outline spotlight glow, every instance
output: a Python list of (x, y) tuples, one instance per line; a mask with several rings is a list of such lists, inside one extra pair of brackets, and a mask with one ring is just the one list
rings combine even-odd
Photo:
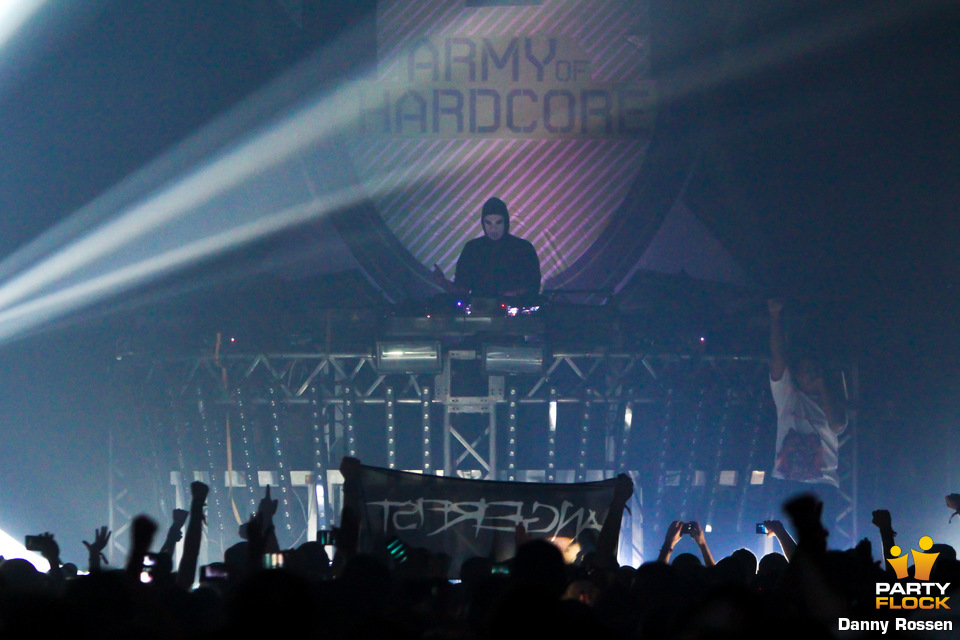
[[(430, 177), (408, 178), (404, 167), (388, 166), (373, 180), (357, 181), (338, 146), (339, 136), (355, 128), (362, 115), (358, 110), (358, 87), (378, 82), (377, 69), (331, 89), (317, 89), (326, 69), (338, 68), (337, 60), (356, 51), (350, 31), (310, 59), (221, 119), (0, 263), (0, 341), (9, 340), (37, 326), (151, 280), (379, 195), (376, 191), (394, 189), (405, 180), (424, 180)], [(666, 96), (702, 89), (838, 43), (861, 35), (865, 29), (882, 29), (903, 18), (907, 10), (889, 12), (867, 22), (841, 20), (783, 38), (781, 42), (763, 44), (763, 51), (735, 51), (717, 67), (690, 69), (664, 80)], [(43, 4), (42, 0), (0, 0), (0, 45)], [(393, 60), (378, 60), (380, 68), (403, 67), (406, 53), (392, 50)], [(440, 163), (430, 171), (449, 173), (454, 165)], [(448, 31), (435, 25), (437, 33)]]
[[(1, 263), (0, 269), (0, 323), (0, 340), (5, 340), (66, 313), (197, 262), (253, 242), (354, 203), (361, 198), (347, 176), (332, 170), (324, 173), (324, 184), (305, 174), (300, 165), (304, 154), (324, 154), (332, 134), (348, 124), (353, 114), (344, 102), (348, 87), (341, 87), (325, 97), (316, 98), (280, 119), (258, 129), (237, 144), (210, 158), (203, 154), (225, 129), (250, 130), (241, 123), (220, 123), (205, 130), (171, 154), (158, 160)], [(183, 175), (156, 186), (173, 165), (189, 167)], [(255, 109), (246, 105), (227, 119), (246, 120)], [(290, 91), (290, 87), (281, 82), (272, 92)], [(260, 94), (252, 102), (270, 102), (272, 98)], [(333, 153), (328, 164), (337, 162)]]
[[(327, 49), (192, 138), (114, 188), (0, 263), (0, 341), (8, 340), (39, 325), (172, 272), (342, 209), (369, 197), (369, 189), (359, 189), (349, 171), (344, 169), (334, 138), (357, 122), (355, 85), (375, 79), (375, 71), (324, 93), (315, 92), (317, 70), (330, 65), (325, 59), (341, 55), (346, 46), (342, 42)], [(282, 110), (282, 115), (265, 121), (263, 113)], [(289, 95), (309, 96), (290, 106)], [(246, 133), (231, 140), (230, 132)]]
[(0, 0), (0, 46), (1, 48), (18, 29), (44, 4), (44, 0)]
[(14, 538), (2, 530), (0, 530), (0, 556), (7, 560), (18, 558), (24, 559), (30, 562), (39, 572), (47, 572), (50, 567), (49, 562), (37, 553), (29, 551), (19, 542)]

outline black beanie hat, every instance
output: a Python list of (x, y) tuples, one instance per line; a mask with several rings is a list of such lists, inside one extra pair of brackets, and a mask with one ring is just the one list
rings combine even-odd
[(483, 205), (481, 213), (481, 223), (483, 217), (490, 215), (502, 216), (504, 219), (505, 232), (508, 233), (510, 222), (508, 210), (506, 204), (500, 199), (495, 197), (491, 197)]

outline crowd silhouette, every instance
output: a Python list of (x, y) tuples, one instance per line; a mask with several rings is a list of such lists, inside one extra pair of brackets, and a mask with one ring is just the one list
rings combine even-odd
[[(778, 520), (764, 522), (769, 535), (777, 538), (783, 553), (771, 553), (760, 559), (744, 548), (714, 562), (704, 531), (697, 522), (670, 522), (659, 557), (636, 568), (618, 566), (609, 540), (570, 564), (550, 541), (528, 538), (520, 526), (516, 556), (504, 564), (479, 556), (464, 562), (456, 576), (448, 575), (449, 559), (421, 548), (410, 548), (400, 557), (381, 550), (363, 554), (357, 551), (358, 516), (348, 508), (343, 514), (334, 557), (329, 559), (322, 544), (312, 541), (290, 550), (280, 550), (272, 525), (277, 504), (268, 489), (255, 514), (241, 528), (242, 541), (228, 549), (223, 560), (197, 569), (208, 486), (194, 481), (189, 511), (176, 510), (160, 551), (151, 553), (158, 524), (144, 515), (134, 519), (125, 567), (107, 567), (103, 553), (112, 533), (105, 527), (95, 529), (92, 542), (82, 541), (89, 553), (88, 574), (61, 564), (59, 544), (49, 532), (32, 537), (32, 544), (51, 564), (44, 574), (22, 559), (0, 560), (0, 638), (37, 637), (41, 632), (61, 636), (104, 638), (251, 638), (404, 639), (596, 638), (605, 639), (744, 638), (767, 636), (822, 638), (899, 635), (892, 623), (887, 631), (858, 631), (899, 616), (912, 621), (951, 620), (951, 610), (894, 610), (877, 608), (876, 585), (915, 580), (896, 544), (890, 512), (881, 509), (872, 514), (884, 546), (878, 559), (868, 538), (848, 550), (828, 550), (828, 534), (821, 521), (821, 503), (812, 495), (800, 495), (783, 505), (794, 535)], [(951, 546), (929, 545), (921, 578), (941, 586), (946, 598), (960, 582), (960, 565)], [(695, 541), (702, 557), (687, 553), (672, 557), (673, 548), (685, 534)], [(627, 486), (614, 495), (613, 512), (622, 508), (631, 492)], [(180, 566), (173, 567), (174, 549), (182, 538)], [(844, 633), (840, 620), (854, 621)], [(927, 631), (904, 631), (922, 638)]]

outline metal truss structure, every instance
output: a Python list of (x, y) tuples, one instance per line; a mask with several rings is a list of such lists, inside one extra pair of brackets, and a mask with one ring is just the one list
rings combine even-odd
[[(445, 349), (440, 374), (379, 373), (375, 356), (364, 352), (223, 353), (148, 361), (128, 360), (118, 368), (132, 385), (131, 409), (142, 426), (139, 465), (165, 470), (173, 486), (157, 487), (161, 510), (184, 504), (188, 481), (198, 478), (210, 484), (208, 543), (223, 548), (234, 536), (229, 529), (255, 510), (265, 484), (272, 486), (280, 504), (277, 524), (282, 544), (314, 538), (317, 527), (329, 527), (338, 508), (338, 464), (342, 456), (359, 457), (367, 464), (419, 472), (516, 481), (576, 482), (630, 473), (643, 497), (642, 514), (654, 539), (670, 520), (696, 519), (732, 533), (752, 532), (754, 521), (775, 517), (784, 492), (769, 477), (777, 433), (764, 358), (698, 353), (676, 354), (602, 351), (558, 351), (549, 355), (538, 375), (486, 376), (474, 349)], [(841, 507), (835, 528), (845, 539), (831, 541), (837, 546), (856, 541), (856, 427), (854, 414), (843, 445)], [(856, 367), (842, 369), (856, 394)]]

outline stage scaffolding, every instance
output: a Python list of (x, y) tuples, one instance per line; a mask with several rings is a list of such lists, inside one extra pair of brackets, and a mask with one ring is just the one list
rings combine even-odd
[[(317, 529), (334, 527), (339, 510), (339, 460), (346, 455), (386, 468), (486, 479), (550, 482), (581, 482), (629, 473), (637, 486), (631, 521), (625, 532), (633, 561), (650, 558), (670, 520), (696, 519), (731, 532), (750, 534), (756, 521), (778, 516), (777, 481), (770, 478), (777, 430), (764, 357), (711, 354), (610, 351), (557, 351), (547, 354), (540, 373), (508, 376), (485, 375), (478, 350), (444, 349), (440, 374), (379, 373), (375, 355), (366, 351), (233, 353), (222, 352), (175, 358), (126, 358), (116, 366), (129, 391), (132, 428), (114, 454), (114, 466), (166, 476), (154, 485), (161, 514), (186, 504), (192, 479), (209, 483), (207, 540), (211, 558), (236, 541), (236, 526), (253, 512), (267, 484), (280, 501), (276, 522), (282, 546), (314, 539)], [(833, 528), (832, 547), (852, 547), (857, 538), (856, 412), (851, 410), (851, 420), (841, 446), (841, 508)], [(856, 406), (856, 366), (841, 367), (852, 407)], [(127, 498), (123, 482), (113, 473), (112, 508)], [(644, 554), (644, 537), (651, 545)]]

